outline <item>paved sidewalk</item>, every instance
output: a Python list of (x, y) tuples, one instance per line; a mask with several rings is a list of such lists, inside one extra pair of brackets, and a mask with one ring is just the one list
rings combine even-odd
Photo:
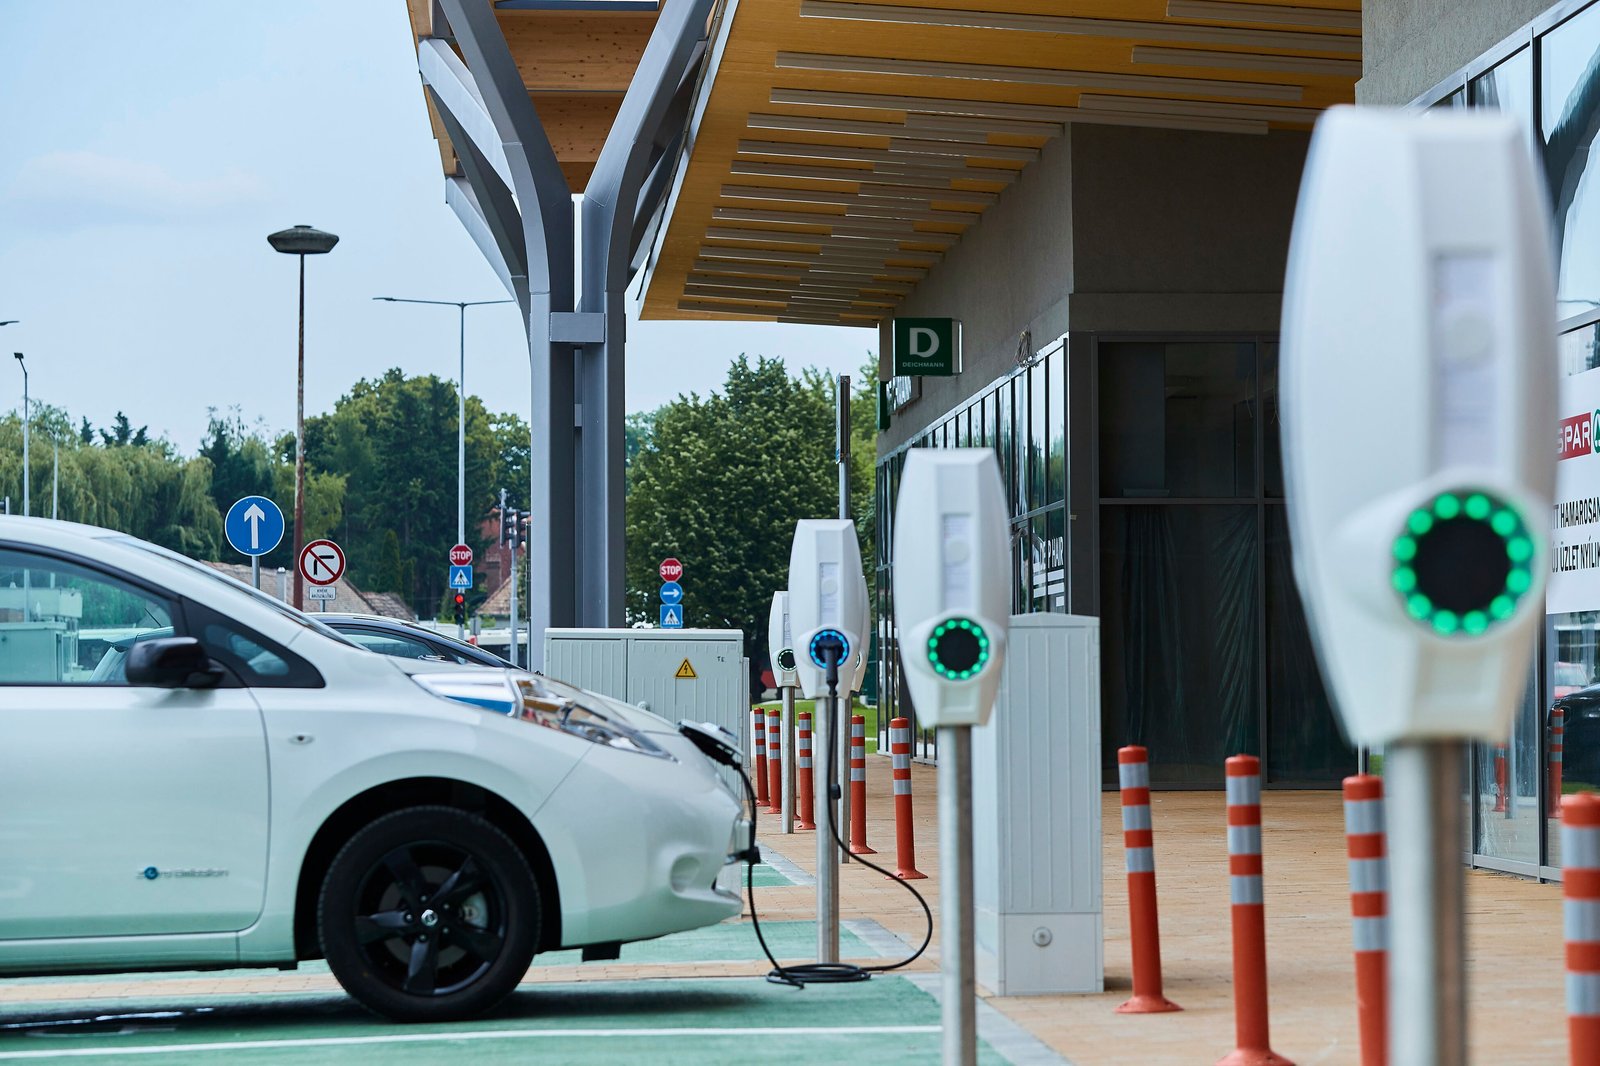
[[(1234, 1048), (1224, 797), (1221, 792), (1153, 793), (1152, 801), (1166, 993), (1186, 1009), (1180, 1013), (1123, 1017), (1113, 1011), (1131, 992), (1127, 904), (1119, 805), (1115, 791), (1103, 795), (1106, 993), (1094, 996), (990, 997), (987, 1001), (1077, 1066), (1213, 1063)], [(1358, 1063), (1348, 891), (1341, 796), (1337, 791), (1268, 792), (1263, 795), (1263, 842), (1273, 1048), (1299, 1065)], [(1483, 871), (1468, 871), (1469, 1038), (1473, 1061), (1536, 1066), (1566, 1063), (1561, 887)], [(854, 863), (841, 871), (842, 918), (873, 918), (912, 944), (923, 936), (921, 912), (903, 889)], [(935, 774), (933, 767), (913, 765), (918, 869), (930, 877), (916, 886), (937, 907), (938, 881)], [(869, 758), (869, 841), (892, 866), (894, 836), (888, 758)], [(788, 917), (804, 918), (815, 904), (804, 889), (757, 890), (763, 916), (782, 899)], [(810, 833), (767, 838), (785, 857), (809, 873), (814, 869), (814, 844)]]

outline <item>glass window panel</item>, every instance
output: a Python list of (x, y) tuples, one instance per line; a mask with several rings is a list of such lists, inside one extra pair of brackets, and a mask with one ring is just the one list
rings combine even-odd
[(1100, 399), (1101, 494), (1105, 497), (1246, 497), (1255, 496), (1256, 380), (1253, 342), (1121, 342), (1101, 345)]
[(0, 549), (0, 685), (40, 685), (73, 684), (126, 685), (125, 662), (135, 643), (175, 635), (171, 603), (105, 574), (60, 560), (14, 551)]
[(1064, 508), (1050, 509), (1043, 517), (1045, 524), (1044, 539), (1044, 553), (1046, 569), (1046, 605), (1040, 609), (1061, 613), (1065, 613), (1067, 609), (1066, 545), (1065, 536), (1066, 521)]
[(1030, 468), (1028, 509), (1041, 508), (1051, 502), (1046, 493), (1046, 458), (1048, 454), (1047, 367), (1042, 361), (1028, 370), (1031, 414), (1030, 429), (1029, 464)]
[(1356, 772), (1356, 753), (1344, 740), (1322, 680), (1292, 570), (1292, 556), (1285, 509), (1281, 506), (1266, 506), (1266, 617), (1269, 751), (1268, 770), (1271, 781), (1336, 788), (1344, 776)]
[(1541, 715), (1538, 706), (1535, 670), (1531, 669), (1514, 721), (1510, 744), (1474, 744), (1477, 763), (1476, 770), (1478, 821), (1478, 838), (1474, 852), (1490, 857), (1533, 864), (1539, 863), (1539, 838), (1544, 820), (1538, 808)]
[[(1561, 710), (1562, 748), (1560, 794), (1600, 788), (1600, 684), (1600, 610), (1553, 615), (1548, 619), (1551, 662), (1549, 672), (1551, 696)], [(1548, 840), (1550, 865), (1562, 865), (1557, 819), (1551, 819)], [(1546, 731), (1551, 738), (1557, 721), (1553, 707), (1544, 715)], [(1557, 792), (1551, 762), (1550, 791)]]
[(1558, 356), (1561, 374), (1571, 376), (1600, 367), (1600, 323), (1595, 323), (1563, 334), (1558, 340)]
[(1503, 111), (1515, 117), (1523, 125), (1531, 147), (1535, 147), (1533, 103), (1534, 99), (1533, 70), (1531, 49), (1522, 48), (1474, 80), (1469, 87), (1472, 106), (1488, 108)]
[(1596, 192), (1595, 169), (1588, 166), (1600, 110), (1600, 7), (1589, 7), (1541, 37), (1541, 150), (1554, 221), (1558, 268), (1557, 287), (1558, 312), (1563, 318), (1600, 307), (1600, 258), (1592, 253), (1600, 243), (1600, 192)]
[(1102, 507), (1101, 590), (1104, 770), (1114, 780), (1116, 748), (1126, 744), (1144, 744), (1150, 748), (1152, 785), (1216, 788), (1227, 755), (1259, 752), (1259, 578), (1260, 553), (1255, 505), (1168, 506), (1123, 505)]
[(1269, 498), (1284, 498), (1284, 487), (1282, 449), (1282, 430), (1279, 412), (1279, 346), (1276, 341), (1261, 344), (1261, 381), (1263, 473), (1263, 494)]
[(1014, 447), (1012, 443), (1012, 434), (1011, 385), (1007, 382), (1000, 386), (997, 392), (997, 437), (996, 444), (1001, 474), (1007, 489), (1008, 501), (1011, 496), (1012, 479), (1011, 474), (1014, 461)]
[(1012, 482), (1013, 514), (1020, 515), (1028, 510), (1028, 488), (1029, 472), (1028, 457), (1030, 442), (1030, 410), (1026, 375), (1021, 375), (1012, 379), (1012, 399), (1014, 416)]
[(1054, 351), (1048, 358), (1048, 381), (1049, 395), (1048, 412), (1049, 424), (1048, 428), (1046, 492), (1048, 503), (1064, 502), (1066, 495), (1066, 449), (1065, 445), (1066, 411), (1066, 371), (1065, 348)]

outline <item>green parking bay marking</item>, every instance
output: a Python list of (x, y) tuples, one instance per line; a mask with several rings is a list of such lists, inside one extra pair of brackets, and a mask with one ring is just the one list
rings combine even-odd
[[(85, 1059), (100, 1063), (196, 1062), (259, 1063), (306, 1060), (306, 1050), (326, 1048), (343, 1063), (436, 1063), (453, 1050), (466, 1051), (481, 1065), (527, 1061), (529, 1053), (564, 1062), (702, 1064), (748, 1056), (754, 1038), (763, 1055), (786, 1056), (798, 1061), (869, 1061), (889, 1064), (934, 1062), (940, 1050), (939, 1009), (933, 997), (900, 976), (881, 976), (866, 984), (810, 987), (801, 993), (758, 978), (696, 978), (523, 985), (490, 1020), (452, 1025), (400, 1026), (377, 1019), (343, 996), (241, 994), (227, 1004), (210, 999), (204, 1013), (166, 1010), (139, 1025), (69, 1035), (74, 1018), (62, 1018), (59, 1007), (34, 1028), (10, 1022), (11, 1034), (49, 1035), (22, 1049), (13, 1035), (0, 1055), (0, 1062)], [(986, 1064), (1004, 1061), (985, 1044), (979, 1058)]]

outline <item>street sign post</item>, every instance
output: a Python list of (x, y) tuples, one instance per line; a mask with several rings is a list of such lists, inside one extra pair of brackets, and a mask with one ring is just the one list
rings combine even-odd
[(235, 502), (225, 516), (225, 533), (231, 547), (252, 558), (252, 581), (256, 588), (260, 588), (259, 557), (270, 552), (280, 543), (285, 530), (284, 514), (272, 500), (260, 496), (247, 496)]
[(473, 567), (469, 565), (453, 565), (449, 568), (448, 581), (448, 586), (453, 590), (465, 591), (473, 588), (474, 584)]
[(452, 566), (470, 566), (474, 560), (474, 553), (471, 547), (464, 543), (458, 543), (451, 548), (448, 553), (449, 561)]
[(662, 604), (674, 605), (682, 602), (684, 594), (682, 585), (674, 581), (668, 581), (661, 586), (659, 595)]
[(677, 559), (669, 557), (661, 562), (658, 571), (661, 578), (664, 582), (679, 582), (684, 572), (683, 564)]
[(683, 608), (679, 605), (662, 604), (659, 609), (660, 613), (660, 628), (683, 628)]
[(330, 540), (320, 539), (304, 545), (299, 558), (299, 569), (305, 581), (315, 586), (330, 586), (343, 575), (346, 567), (346, 558), (339, 546)]

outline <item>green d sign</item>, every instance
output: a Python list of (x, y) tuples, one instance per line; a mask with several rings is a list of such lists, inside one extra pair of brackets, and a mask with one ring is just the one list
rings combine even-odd
[(949, 318), (894, 318), (892, 329), (894, 376), (953, 376), (960, 370), (959, 323)]

